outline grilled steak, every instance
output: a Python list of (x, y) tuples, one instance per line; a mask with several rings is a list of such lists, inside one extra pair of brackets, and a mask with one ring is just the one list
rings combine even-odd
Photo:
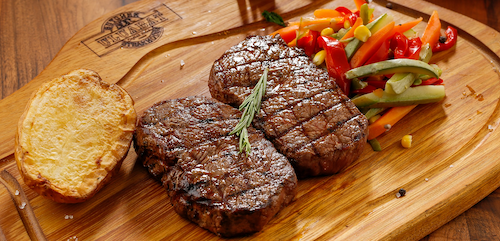
[(269, 68), (267, 89), (262, 104), (260, 112), (255, 118), (253, 123), (256, 128), (263, 130), (267, 138), (272, 141), (276, 148), (289, 159), (299, 177), (305, 177), (332, 174), (339, 172), (356, 159), (360, 154), (367, 139), (367, 120), (340, 89), (326, 71), (315, 66), (302, 49), (287, 46), (285, 42), (279, 37), (263, 36), (249, 36), (243, 41), (226, 51), (213, 65), (209, 79), (209, 87), (212, 97), (226, 103), (236, 106), (240, 105), (253, 88), (264, 71), (265, 66)]
[(272, 143), (265, 139), (261, 131), (252, 128), (248, 129), (252, 150), (250, 154), (239, 153), (239, 137), (228, 134), (238, 122), (241, 114), (238, 110), (230, 106), (205, 97), (188, 97), (180, 99), (159, 102), (147, 110), (139, 121), (134, 140), (134, 144), (139, 159), (152, 175), (158, 179), (166, 189), (174, 209), (180, 215), (221, 236), (229, 237), (258, 231), (283, 207), (290, 203), (296, 194), (297, 178), (291, 165), (283, 155), (277, 152)]

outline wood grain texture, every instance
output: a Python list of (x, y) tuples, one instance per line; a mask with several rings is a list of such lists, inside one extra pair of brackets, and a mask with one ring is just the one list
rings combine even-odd
[[(394, 238), (421, 238), (449, 220), (453, 221), (425, 238), (429, 240), (444, 240), (455, 238), (476, 240), (499, 237), (494, 225), (498, 218), (498, 204), (487, 200), (498, 200), (498, 191), (465, 213), (453, 219), (492, 191), (499, 182), (493, 174), (499, 172), (499, 166), (489, 161), (470, 163), (468, 157), (477, 160), (496, 160), (490, 141), (498, 137), (498, 87), (489, 84), (498, 82), (498, 56), (498, 34), (485, 26), (465, 18), (457, 18), (454, 12), (439, 8), (440, 16), (461, 29), (458, 47), (449, 53), (437, 55), (435, 59), (445, 72), (448, 97), (441, 106), (420, 106), (408, 119), (408, 126), (400, 126), (381, 139), (385, 149), (382, 155), (372, 153), (367, 147), (362, 157), (344, 174), (300, 181), (298, 200), (280, 213), (262, 233), (257, 234), (252, 238), (279, 237), (286, 239), (299, 239), (358, 238), (361, 233), (367, 237)], [(176, 33), (159, 48), (136, 50), (123, 55), (119, 63), (132, 61), (132, 65), (117, 66), (113, 59), (88, 64), (93, 68), (108, 68), (101, 71), (104, 79), (117, 82), (128, 90), (134, 98), (139, 113), (158, 100), (196, 94), (208, 95), (206, 83), (211, 62), (220, 56), (225, 49), (238, 42), (248, 33), (264, 34), (273, 30), (268, 25), (254, 22), (260, 19), (260, 11), (276, 9), (290, 19), (309, 14), (317, 7), (354, 6), (352, 1), (317, 2), (283, 1), (239, 1), (228, 5), (223, 2), (205, 1), (196, 8), (184, 8), (180, 2), (172, 1), (166, 4), (177, 11), (184, 21), (192, 21), (188, 16), (204, 14), (194, 27), (182, 26), (183, 33)], [(217, 239), (213, 235), (184, 220), (173, 213), (164, 191), (135, 160), (135, 154), (132, 150), (117, 178), (96, 197), (83, 204), (73, 205), (60, 205), (41, 198), (24, 186), (42, 226), (49, 240), (63, 240), (75, 237), (81, 239), (115, 239), (142, 240), (173, 239)], [(10, 57), (2, 60), (2, 69), (16, 69), (0, 73), (7, 79), (21, 79), (36, 75), (47, 65), (38, 61), (50, 55), (54, 56), (67, 39), (92, 20), (117, 8), (122, 2), (106, 1), (97, 6), (83, 1), (73, 5), (52, 1), (44, 5), (32, 1), (29, 9), (40, 14), (29, 19), (49, 19), (49, 23), (33, 21), (34, 25), (13, 40), (8, 36), (17, 33), (16, 29), (26, 27), (19, 21), (6, 24), (2, 19), (1, 26), (11, 30), (1, 33), (1, 52)], [(34, 82), (0, 102), (1, 126), (8, 126), (16, 122), (15, 113), (19, 113), (19, 100), (25, 98), (41, 79), (51, 79), (76, 66), (63, 54), (73, 54), (75, 48), (69, 48), (60, 53), (57, 58), (63, 57), (62, 63), (46, 68)], [(28, 240), (21, 222), (5, 191), (0, 189), (0, 224), (9, 239)], [(420, 11), (427, 14), (435, 7), (416, 1), (410, 9), (394, 9), (393, 13), (396, 19), (403, 21), (411, 18)], [(31, 45), (30, 33), (35, 33), (42, 38), (55, 35), (60, 48), (48, 43), (35, 43), (38, 52), (34, 54), (25, 47)], [(416, 148), (404, 152), (398, 145), (399, 134), (412, 132), (417, 141)], [(5, 168), (20, 180), (10, 150), (8, 146), (1, 152), (3, 158), (0, 167)], [(6, 17), (20, 19), (28, 14), (26, 10), (4, 0), (0, 9), (12, 11)], [(394, 195), (401, 186), (409, 191), (406, 197), (397, 200)], [(12, 83), (2, 86), (2, 94), (20, 88)], [(222, 10), (236, 14), (222, 18), (215, 10)], [(103, 17), (94, 30), (81, 30), (95, 33), (107, 18)], [(31, 55), (27, 65), (16, 59)], [(435, 200), (426, 205), (421, 205), (420, 198)], [(9, 134), (2, 134), (2, 144), (9, 140)], [(480, 101), (470, 90), (483, 95), (484, 99)], [(470, 130), (465, 133), (455, 133), (456, 128)], [(488, 38), (478, 40), (473, 37), (487, 34)], [(60, 7), (66, 7), (64, 13), (55, 14)], [(132, 67), (131, 71), (123, 73), (118, 70)], [(91, 14), (84, 14), (78, 9), (87, 9)], [(388, 10), (380, 6), (377, 13)], [(65, 37), (52, 33), (65, 32)], [(181, 59), (187, 64), (180, 68)], [(488, 125), (496, 129), (490, 133)], [(484, 176), (483, 170), (488, 170), (489, 175)], [(66, 23), (58, 19), (71, 19)], [(4, 127), (4, 133), (11, 131)]]

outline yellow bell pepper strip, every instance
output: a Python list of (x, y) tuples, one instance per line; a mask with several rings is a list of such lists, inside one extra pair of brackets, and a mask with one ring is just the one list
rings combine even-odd
[(368, 126), (369, 133), (367, 139), (370, 140), (374, 139), (384, 133), (400, 120), (418, 105), (411, 105), (409, 106), (393, 107), (384, 114), (377, 120), (373, 123)]
[(433, 11), (432, 15), (431, 15), (427, 25), (421, 38), (422, 44), (423, 45), (427, 44), (428, 43), (431, 48), (433, 48), (439, 40), (440, 34), (441, 25), (437, 11)]
[(456, 29), (450, 26), (449, 25), (446, 31), (446, 40), (443, 44), (441, 41), (438, 41), (437, 43), (432, 49), (433, 52), (437, 52), (446, 50), (452, 47), (456, 44), (457, 40), (458, 34)]
[(339, 29), (344, 26), (343, 25), (344, 21), (344, 17), (335, 17), (331, 18), (306, 18), (302, 19), (302, 22), (290, 22), (289, 25), (302, 25), (304, 28), (313, 30), (321, 32), (320, 31), (325, 28), (330, 27), (335, 30), (335, 29)]
[(337, 10), (331, 9), (316, 9), (314, 12), (315, 19), (316, 18), (327, 18), (342, 17), (343, 15), (339, 12)]
[(357, 18), (355, 23), (354, 24), (349, 30), (341, 39), (341, 40), (345, 40), (354, 36), (354, 32), (357, 27), (361, 25), (362, 25), (363, 21), (361, 18)]
[(299, 26), (297, 25), (291, 25), (286, 27), (285, 27), (277, 30), (270, 35), (274, 37), (277, 34), (279, 34), (283, 39), (286, 43), (288, 43), (292, 41), (292, 40), (296, 38), (296, 32), (299, 28)]
[(395, 32), (403, 34), (401, 33), (403, 33), (413, 28), (414, 27), (424, 19), (421, 17), (406, 23), (396, 25), (394, 28)]
[(369, 38), (356, 52), (352, 57), (350, 63), (352, 68), (356, 68), (363, 65), (379, 48), (386, 40), (393, 36), (394, 32), (393, 30), (395, 23), (391, 22), (378, 31)]
[(328, 72), (330, 76), (335, 78), (337, 83), (345, 94), (349, 96), (351, 81), (346, 78), (345, 73), (346, 72), (351, 69), (345, 53), (343, 44), (336, 39), (332, 37), (328, 36), (321, 36), (317, 39), (319, 46), (323, 48), (326, 52), (325, 60)]

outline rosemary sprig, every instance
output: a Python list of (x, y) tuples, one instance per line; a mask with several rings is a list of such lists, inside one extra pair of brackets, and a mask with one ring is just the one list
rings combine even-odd
[(258, 82), (253, 89), (251, 94), (244, 99), (243, 103), (239, 107), (239, 111), (243, 111), (242, 116), (240, 120), (233, 130), (228, 135), (236, 134), (239, 138), (239, 147), (240, 153), (244, 150), (248, 155), (251, 151), (251, 146), (248, 137), (248, 133), (247, 129), (251, 124), (255, 115), (260, 109), (262, 97), (265, 95), (267, 82), (267, 75), (269, 70), (266, 66), (265, 70)]

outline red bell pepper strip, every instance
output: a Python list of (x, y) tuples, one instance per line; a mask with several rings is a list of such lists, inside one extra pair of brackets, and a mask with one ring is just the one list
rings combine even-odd
[(408, 49), (406, 57), (410, 59), (413, 59), (418, 60), (422, 45), (421, 39), (418, 37), (411, 39), (408, 40)]
[(406, 53), (408, 49), (408, 41), (407, 37), (400, 33), (396, 32), (393, 37), (391, 41), (391, 50), (392, 48), (394, 54), (394, 58), (404, 58), (406, 57)]
[(436, 52), (437, 52), (446, 50), (452, 47), (456, 44), (457, 40), (458, 34), (456, 29), (450, 26), (449, 25), (446, 31), (446, 36), (447, 38), (445, 42), (443, 43), (442, 43), (438, 41), (431, 51)]
[(366, 65), (378, 62), (387, 60), (389, 58), (390, 42), (389, 40), (385, 41), (384, 42), (377, 51), (365, 64)]
[(326, 55), (325, 60), (328, 72), (330, 76), (335, 78), (337, 83), (345, 94), (349, 96), (351, 81), (346, 78), (345, 73), (346, 72), (351, 69), (351, 68), (346, 56), (343, 44), (336, 39), (332, 37), (328, 36), (318, 36), (318, 42), (319, 46), (326, 50)]
[(299, 47), (304, 49), (306, 54), (309, 56), (311, 56), (316, 52), (317, 44), (317, 37), (319, 36), (319, 32), (315, 31), (309, 31), (308, 35), (304, 36), (298, 40), (297, 45)]

